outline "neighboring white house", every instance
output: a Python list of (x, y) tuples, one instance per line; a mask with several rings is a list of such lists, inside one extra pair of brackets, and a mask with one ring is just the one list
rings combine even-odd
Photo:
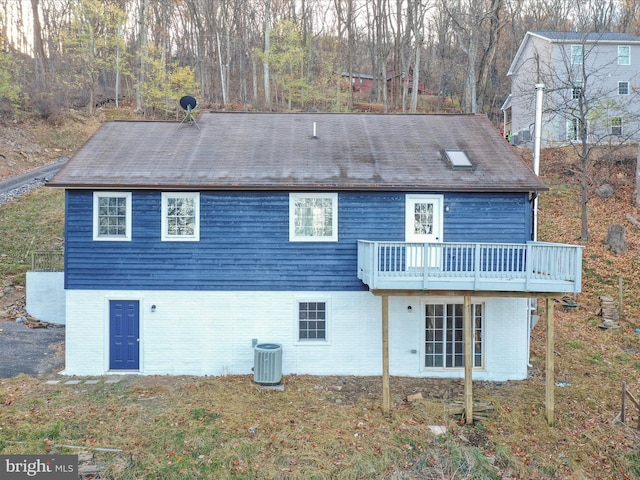
[[(526, 33), (507, 74), (512, 80), (511, 92), (502, 107), (504, 114), (504, 132), (511, 132), (512, 144), (528, 144), (534, 138), (535, 104), (535, 84), (545, 84), (545, 91), (541, 139), (542, 145), (551, 146), (580, 141), (585, 131), (589, 142), (618, 142), (632, 138), (638, 138), (640, 109), (639, 89), (640, 85), (640, 38), (620, 33), (598, 33), (537, 31)], [(582, 119), (586, 119), (586, 129), (581, 128)]]

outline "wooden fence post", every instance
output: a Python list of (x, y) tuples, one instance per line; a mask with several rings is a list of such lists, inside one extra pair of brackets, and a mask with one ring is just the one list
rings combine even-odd
[(624, 425), (625, 421), (626, 399), (626, 382), (622, 382), (622, 395), (620, 420)]

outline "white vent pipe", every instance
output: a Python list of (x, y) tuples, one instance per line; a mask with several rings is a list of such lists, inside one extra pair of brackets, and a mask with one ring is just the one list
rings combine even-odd
[[(542, 109), (543, 97), (545, 86), (544, 84), (535, 84), (536, 94), (535, 125), (534, 127), (535, 131), (533, 158), (533, 169), (535, 174), (539, 176), (540, 162), (541, 136), (542, 134)], [(533, 237), (533, 241), (537, 241), (538, 219), (538, 196), (536, 193), (534, 200), (534, 206)]]

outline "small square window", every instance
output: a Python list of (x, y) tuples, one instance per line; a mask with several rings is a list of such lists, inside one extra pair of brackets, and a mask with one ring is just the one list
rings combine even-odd
[(298, 340), (302, 342), (309, 341), (327, 341), (327, 302), (321, 301), (315, 301), (309, 302), (301, 300), (298, 304), (297, 320)]
[(571, 45), (571, 64), (574, 65), (582, 65), (583, 63), (583, 46), (581, 45)]
[(176, 192), (166, 193), (162, 193), (162, 220), (161, 224), (162, 232), (161, 236), (163, 241), (199, 241), (199, 193), (189, 192)]
[(338, 241), (338, 198), (337, 193), (290, 193), (289, 241)]
[(622, 82), (618, 82), (618, 94), (621, 95), (628, 95), (629, 93), (629, 82), (625, 81), (620, 81)]
[(628, 46), (618, 46), (618, 65), (630, 65), (630, 47)]
[(93, 240), (102, 241), (131, 241), (131, 218), (132, 214), (131, 197), (131, 192), (94, 192), (93, 197)]
[(576, 82), (573, 87), (572, 90), (572, 99), (579, 99), (582, 93), (583, 87), (583, 86), (582, 82)]

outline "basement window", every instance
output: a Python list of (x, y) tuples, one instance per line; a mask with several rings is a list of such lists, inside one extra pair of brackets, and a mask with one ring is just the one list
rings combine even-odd
[(446, 150), (445, 153), (447, 160), (454, 170), (471, 170), (473, 166), (464, 151), (458, 150)]

